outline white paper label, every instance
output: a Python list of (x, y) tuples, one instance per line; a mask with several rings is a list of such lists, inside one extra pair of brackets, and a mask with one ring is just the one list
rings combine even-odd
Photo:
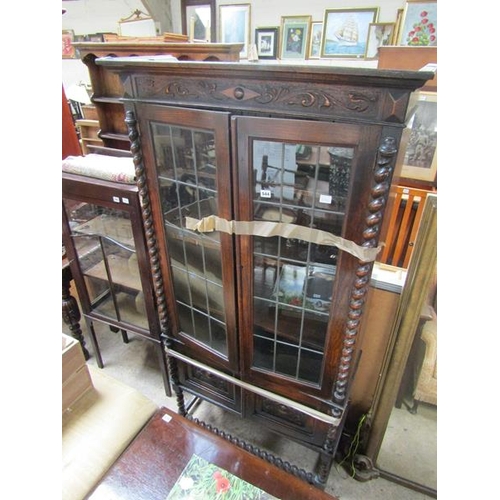
[(116, 196), (113, 196), (112, 198), (114, 202), (118, 203), (120, 202), (120, 198)]
[(325, 204), (331, 204), (332, 200), (332, 196), (330, 195), (321, 194), (320, 197), (319, 202)]
[(272, 194), (270, 190), (261, 190), (260, 192), (260, 196), (263, 198), (271, 198), (272, 196)]
[(124, 198), (123, 196), (122, 201), (124, 204), (129, 204), (129, 200), (128, 198)]

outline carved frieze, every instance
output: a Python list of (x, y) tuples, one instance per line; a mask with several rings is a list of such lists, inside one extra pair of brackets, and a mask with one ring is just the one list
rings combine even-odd
[(251, 80), (237, 82), (225, 79), (178, 77), (154, 77), (146, 76), (134, 76), (134, 86), (139, 98), (148, 100), (178, 104), (215, 105), (232, 109), (250, 109), (266, 111), (271, 104), (274, 110), (280, 110), (287, 113), (306, 114), (321, 117), (348, 117), (354, 113), (365, 119), (377, 119), (383, 98), (383, 90), (342, 86), (335, 87), (318, 84), (290, 83)]

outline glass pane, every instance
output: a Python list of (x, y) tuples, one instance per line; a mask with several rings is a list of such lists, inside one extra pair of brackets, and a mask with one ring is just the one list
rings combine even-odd
[(164, 216), (167, 245), (174, 281), (175, 296), (177, 301), (180, 324), (183, 333), (227, 356), (227, 344), (225, 324), (225, 311), (223, 289), (220, 239), (218, 232), (201, 234), (185, 229), (185, 218), (190, 217), (198, 220), (210, 215), (218, 215), (217, 184), (216, 180), (217, 166), (214, 136), (212, 132), (152, 122), (151, 126), (160, 192), (161, 203)]
[(127, 211), (111, 208), (68, 200), (64, 200), (77, 256), (84, 278), (92, 310), (111, 319), (148, 329), (148, 324), (130, 217)]
[[(338, 252), (336, 247), (316, 244), (300, 239), (289, 239), (277, 236), (268, 238), (254, 236), (254, 366), (296, 379), (319, 384), (321, 380), (321, 369), (335, 277)], [(331, 145), (313, 145), (255, 140), (252, 147), (253, 163), (254, 220), (287, 223), (325, 231), (339, 236), (343, 234), (344, 219), (351, 180), (353, 149)]]

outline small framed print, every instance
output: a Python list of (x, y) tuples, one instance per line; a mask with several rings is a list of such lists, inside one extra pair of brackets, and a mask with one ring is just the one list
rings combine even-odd
[(311, 16), (290, 16), (281, 18), (281, 46), (280, 59), (306, 59), (308, 54), (311, 22)]
[(255, 44), (257, 48), (257, 54), (259, 59), (277, 59), (278, 42), (279, 32), (279, 27), (262, 27), (255, 30)]
[(404, 131), (407, 136), (407, 141), (401, 172), (401, 177), (405, 178), (434, 183), (437, 175), (437, 92), (418, 92), (418, 100), (414, 111), (408, 123), (408, 128)]
[(73, 45), (74, 40), (75, 36), (73, 30), (62, 30), (62, 59), (72, 59), (76, 58), (76, 51)]
[(311, 22), (311, 31), (309, 53), (309, 59), (320, 59), (321, 47), (322, 32), (323, 26), (323, 22)]
[(219, 5), (219, 42), (224, 43), (244, 43), (243, 48), (239, 55), (243, 59), (247, 59), (250, 43), (250, 19), (251, 4), (228, 4), (226, 5)]
[(402, 26), (402, 21), (404, 13), (404, 9), (402, 8), (397, 10), (397, 14), (395, 24), (393, 35), (393, 39), (392, 44), (397, 45), (400, 37), (400, 33)]
[(377, 59), (379, 55), (379, 47), (388, 45), (392, 45), (395, 26), (395, 23), (371, 23), (369, 26), (367, 42), (366, 46), (365, 59)]

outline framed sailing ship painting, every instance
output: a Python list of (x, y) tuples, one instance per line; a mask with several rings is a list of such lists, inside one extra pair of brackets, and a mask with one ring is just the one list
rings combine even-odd
[(369, 29), (370, 24), (376, 23), (378, 19), (378, 7), (372, 8), (336, 9), (326, 9), (324, 15), (323, 30), (321, 48), (321, 57), (364, 57), (366, 52)]

